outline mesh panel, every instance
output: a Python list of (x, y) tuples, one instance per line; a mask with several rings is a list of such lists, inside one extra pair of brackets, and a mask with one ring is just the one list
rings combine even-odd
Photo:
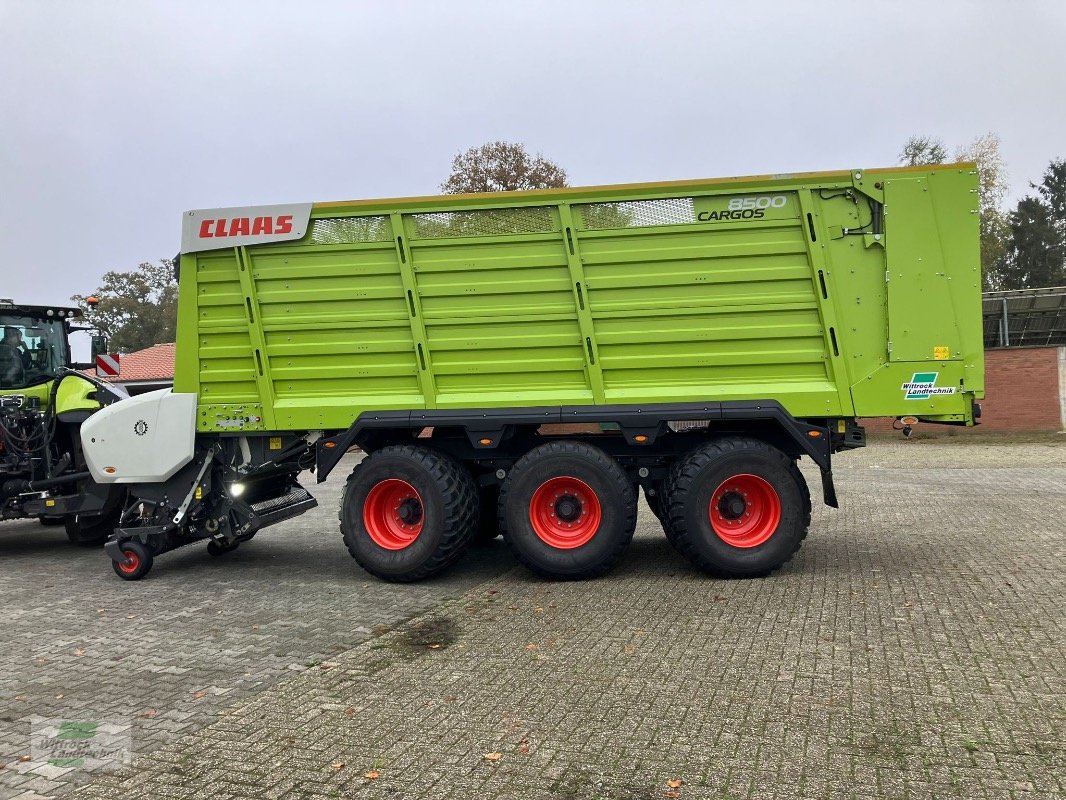
[(392, 237), (390, 221), (388, 217), (382, 216), (322, 219), (314, 220), (311, 231), (311, 242), (315, 244), (342, 244), (389, 241)]
[(505, 234), (546, 233), (557, 230), (550, 207), (530, 207), (528, 208), (492, 209), (469, 211), (424, 213), (411, 215), (415, 238), (425, 239), (434, 238), (489, 236)]
[(692, 198), (669, 198), (669, 199), (588, 204), (577, 206), (584, 229), (592, 230), (696, 223), (697, 222)]

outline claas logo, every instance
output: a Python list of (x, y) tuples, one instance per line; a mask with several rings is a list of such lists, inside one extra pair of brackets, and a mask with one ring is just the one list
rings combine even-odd
[(198, 237), (202, 239), (257, 235), (282, 235), (291, 233), (293, 229), (292, 221), (293, 215), (280, 215), (275, 217), (271, 216), (241, 217), (209, 219), (202, 220), (199, 227)]

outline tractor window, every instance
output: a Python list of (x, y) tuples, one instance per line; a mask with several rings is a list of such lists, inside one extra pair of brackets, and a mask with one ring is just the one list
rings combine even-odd
[(68, 354), (66, 333), (63, 322), (59, 320), (6, 314), (0, 314), (0, 389), (19, 389), (51, 380), (60, 368), (68, 365)]

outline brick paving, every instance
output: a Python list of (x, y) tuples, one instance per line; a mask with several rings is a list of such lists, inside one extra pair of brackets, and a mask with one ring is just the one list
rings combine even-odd
[[(1066, 796), (1066, 651), (1063, 568), (1066, 551), (1066, 441), (1031, 444), (881, 443), (837, 459), (840, 511), (816, 506), (811, 535), (793, 562), (768, 580), (720, 581), (695, 574), (671, 549), (644, 508), (631, 552), (615, 572), (596, 582), (552, 585), (513, 567), (498, 543), (453, 570), (448, 587), (384, 587), (292, 548), (285, 563), (305, 581), (292, 620), (310, 636), (285, 638), (289, 666), (324, 657), (325, 664), (241, 692), (173, 702), (167, 711), (209, 701), (220, 714), (146, 742), (155, 719), (136, 719), (134, 767), (94, 777), (72, 795), (79, 798), (160, 797), (576, 798), (1046, 798)], [(228, 571), (199, 559), (170, 581), (120, 587), (114, 614), (131, 607), (142, 615), (155, 647), (189, 649), (188, 636), (203, 642), (218, 616), (241, 613), (248, 625), (257, 610), (232, 608), (254, 597), (262, 610), (276, 608), (274, 592), (250, 594), (253, 569)], [(4, 706), (27, 678), (7, 679), (6, 663), (45, 653), (77, 668), (69, 648), (115, 648), (105, 629), (83, 642), (49, 621), (74, 602), (36, 591), (47, 610), (33, 611), (26, 587), (48, 575), (33, 558), (3, 573), (6, 609), (17, 609), (4, 627)], [(424, 594), (426, 613), (338, 654), (323, 643), (343, 643), (337, 631), (309, 638), (344, 605), (334, 595), (397, 597), (458, 589), (464, 579), (471, 588), (437, 604)], [(78, 679), (120, 687), (123, 673), (100, 661)], [(138, 671), (135, 694), (172, 678)], [(277, 660), (251, 640), (247, 667)], [(205, 581), (193, 601), (181, 593), (182, 581)], [(41, 679), (35, 703), (53, 689)], [(208, 674), (185, 685), (207, 687)], [(102, 591), (89, 580), (80, 591)]]
[(222, 709), (331, 658), (375, 634), (514, 565), (501, 548), (475, 548), (459, 568), (438, 580), (412, 586), (385, 585), (364, 573), (346, 552), (337, 525), (337, 502), (348, 466), (341, 464), (334, 480), (312, 490), (321, 505), (304, 516), (264, 531), (232, 553), (213, 559), (202, 542), (159, 557), (147, 579), (132, 584), (116, 578), (103, 551), (70, 546), (61, 528), (44, 528), (34, 521), (0, 523), (0, 765), (0, 798), (61, 794), (93, 777), (92, 773), (17, 760), (29, 754), (30, 718), (129, 719), (136, 751), (143, 754), (212, 722)]

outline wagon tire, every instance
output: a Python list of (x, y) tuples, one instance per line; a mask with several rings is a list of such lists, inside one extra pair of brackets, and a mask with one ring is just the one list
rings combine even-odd
[(153, 559), (151, 551), (142, 543), (135, 541), (128, 541), (121, 544), (120, 549), (124, 559), (120, 561), (113, 561), (112, 565), (115, 572), (122, 580), (133, 581), (143, 578), (152, 569)]
[(540, 576), (561, 580), (588, 579), (605, 574), (618, 562), (632, 538), (636, 520), (636, 493), (633, 484), (616, 461), (599, 448), (582, 442), (564, 440), (543, 444), (524, 455), (514, 466), (501, 488), (501, 521), (506, 542), (521, 563)]
[(479, 522), (479, 502), (476, 484), (470, 472), (453, 458), (425, 447), (395, 444), (374, 452), (356, 466), (347, 481), (342, 498), (339, 519), (344, 542), (350, 554), (364, 570), (382, 579), (393, 582), (413, 582), (439, 573), (455, 562), (467, 548), (477, 531)]
[(748, 578), (765, 576), (787, 563), (798, 550), (807, 534), (811, 518), (810, 495), (805, 481), (794, 461), (781, 451), (759, 440), (743, 437), (718, 439), (695, 449), (675, 463), (666, 480), (664, 500), (666, 512), (664, 526), (671, 544), (697, 568), (716, 577)]

